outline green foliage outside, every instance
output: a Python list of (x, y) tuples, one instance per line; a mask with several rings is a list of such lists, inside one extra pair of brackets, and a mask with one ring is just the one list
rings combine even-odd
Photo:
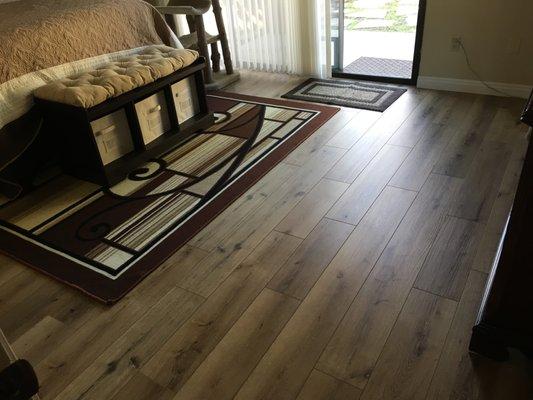
[(415, 32), (415, 22), (418, 4), (418, 0), (376, 0), (372, 1), (366, 0), (345, 0), (345, 30), (379, 31), (384, 32)]

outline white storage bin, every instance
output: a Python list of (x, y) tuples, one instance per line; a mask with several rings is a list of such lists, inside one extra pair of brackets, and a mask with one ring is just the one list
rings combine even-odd
[(134, 147), (125, 111), (122, 109), (91, 122), (92, 129), (103, 164), (105, 165), (133, 151)]
[(171, 124), (166, 102), (165, 96), (163, 91), (161, 91), (135, 104), (135, 109), (139, 122), (143, 138), (145, 145), (156, 139), (171, 129)]
[(199, 104), (197, 96), (196, 85), (194, 77), (188, 77), (172, 85), (171, 88), (174, 104), (179, 123), (181, 124), (194, 116), (200, 112)]

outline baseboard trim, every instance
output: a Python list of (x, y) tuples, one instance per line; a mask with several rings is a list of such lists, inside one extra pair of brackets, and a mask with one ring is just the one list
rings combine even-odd
[[(501, 96), (501, 94), (488, 88), (482, 83), (480, 81), (448, 78), (425, 76), (418, 76), (417, 87), (426, 89), (430, 89), (469, 93), (491, 95)], [(532, 87), (527, 85), (503, 83), (499, 82), (488, 82), (489, 85), (497, 89), (514, 97), (523, 98), (528, 98), (531, 92)]]

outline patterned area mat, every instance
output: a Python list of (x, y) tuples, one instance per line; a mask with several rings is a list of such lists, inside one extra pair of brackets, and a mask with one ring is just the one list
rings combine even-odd
[(179, 147), (132, 172), (127, 179), (110, 188), (102, 187), (66, 176), (59, 177), (24, 197), (0, 208), (0, 250), (18, 260), (42, 272), (79, 289), (95, 298), (107, 303), (115, 303), (265, 174), (300, 143), (337, 112), (336, 108), (223, 93), (208, 96), (209, 108), (214, 111), (217, 122), (210, 128), (189, 138)]
[(413, 62), (409, 60), (390, 59), (369, 57), (361, 57), (342, 69), (344, 73), (349, 73), (363, 75), (386, 77), (409, 79), (411, 79)]
[(343, 80), (325, 80), (311, 78), (296, 88), (281, 97), (287, 98), (357, 108), (365, 109), (383, 112), (407, 90), (398, 86)]

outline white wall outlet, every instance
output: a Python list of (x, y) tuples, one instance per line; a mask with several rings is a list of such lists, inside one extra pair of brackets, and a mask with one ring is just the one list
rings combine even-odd
[(451, 51), (458, 52), (461, 48), (462, 38), (459, 36), (452, 36), (450, 45)]

